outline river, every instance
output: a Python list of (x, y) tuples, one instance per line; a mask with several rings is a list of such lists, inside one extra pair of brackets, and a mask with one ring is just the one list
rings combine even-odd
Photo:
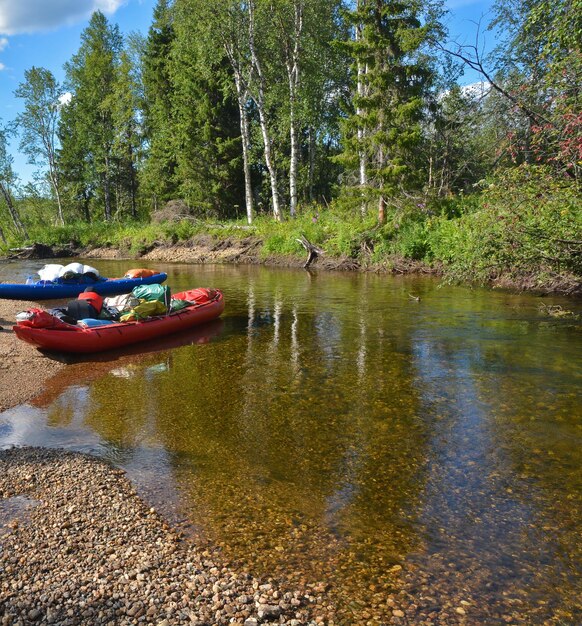
[[(576, 624), (582, 622), (582, 302), (439, 284), (435, 278), (316, 272), (252, 267), (148, 264), (169, 274), (168, 283), (174, 292), (197, 286), (219, 287), (225, 294), (226, 310), (219, 321), (161, 341), (87, 359), (74, 358), (34, 402), (0, 413), (0, 446), (39, 445), (79, 450), (102, 456), (126, 470), (141, 494), (192, 538), (221, 546), (227, 559), (259, 575), (271, 575), (329, 590), (345, 624), (387, 624), (394, 598), (407, 596), (419, 610), (472, 624)], [(22, 280), (38, 266), (37, 260), (2, 265), (0, 280)], [(105, 276), (121, 275), (136, 262), (91, 261)], [(578, 315), (549, 316), (561, 307)]]

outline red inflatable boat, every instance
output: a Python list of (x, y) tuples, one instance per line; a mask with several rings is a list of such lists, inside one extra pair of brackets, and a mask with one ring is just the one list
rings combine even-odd
[[(100, 352), (178, 332), (217, 318), (224, 310), (223, 294), (219, 290), (209, 289), (197, 289), (174, 294), (173, 298), (192, 301), (195, 296), (196, 302), (176, 312), (139, 321), (116, 323), (90, 328), (72, 325), (63, 325), (58, 328), (39, 328), (19, 323), (12, 328), (19, 339), (29, 343), (40, 349), (60, 352), (83, 353)], [(207, 296), (200, 297), (201, 293)]]

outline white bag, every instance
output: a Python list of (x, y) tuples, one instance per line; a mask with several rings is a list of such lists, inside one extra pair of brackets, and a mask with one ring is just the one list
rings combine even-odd
[(91, 266), (87, 265), (83, 265), (83, 269), (82, 274), (86, 276), (87, 275), (92, 275), (96, 279), (100, 277), (99, 271), (95, 268)]
[(59, 264), (46, 264), (37, 272), (41, 280), (54, 281), (61, 275), (61, 271), (63, 268), (63, 266)]
[(59, 274), (59, 278), (65, 276), (65, 274), (72, 275), (83, 275), (83, 265), (79, 263), (70, 263), (62, 268)]
[(138, 299), (134, 297), (130, 294), (122, 294), (115, 296), (108, 297), (104, 298), (104, 305), (111, 309), (116, 309), (119, 313), (130, 310), (139, 303)]

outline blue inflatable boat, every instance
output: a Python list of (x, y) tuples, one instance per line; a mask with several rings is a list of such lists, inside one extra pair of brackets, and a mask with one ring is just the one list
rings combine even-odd
[(0, 298), (5, 299), (34, 301), (70, 298), (74, 298), (91, 286), (92, 290), (104, 296), (116, 295), (131, 292), (135, 286), (162, 283), (167, 279), (167, 273), (159, 273), (148, 277), (136, 278), (103, 279), (95, 282), (64, 282), (39, 281), (35, 283), (28, 284), (0, 283)]

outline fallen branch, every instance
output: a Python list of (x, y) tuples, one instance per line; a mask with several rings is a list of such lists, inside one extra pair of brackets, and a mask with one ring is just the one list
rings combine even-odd
[(320, 255), (324, 255), (325, 251), (318, 247), (314, 245), (302, 234), (300, 238), (296, 239), (296, 241), (302, 244), (304, 248), (308, 251), (308, 257), (306, 263), (302, 266), (307, 269), (313, 261)]

